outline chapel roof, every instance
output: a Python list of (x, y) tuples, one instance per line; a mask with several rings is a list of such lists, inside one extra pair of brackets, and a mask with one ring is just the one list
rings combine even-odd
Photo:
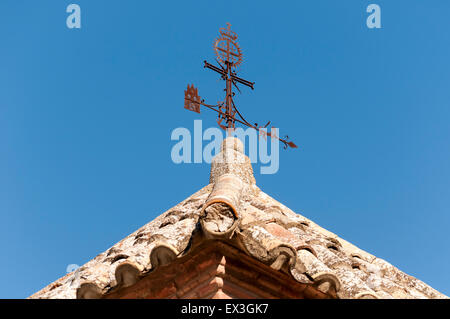
[(295, 212), (265, 193), (256, 185), (249, 159), (244, 155), (242, 146), (237, 139), (228, 138), (224, 141), (222, 151), (213, 159), (209, 184), (125, 238), (75, 271), (57, 280), (28, 298), (78, 298), (99, 297), (126, 283), (127, 278), (141, 277), (158, 267), (188, 254), (191, 248), (193, 235), (201, 229), (206, 234), (205, 238), (213, 238), (232, 242), (257, 262), (265, 263), (278, 271), (287, 270), (296, 281), (314, 286), (326, 292), (333, 292), (336, 298), (448, 298), (421, 281), (404, 273), (386, 261), (362, 250), (331, 232), (321, 227), (306, 217)]

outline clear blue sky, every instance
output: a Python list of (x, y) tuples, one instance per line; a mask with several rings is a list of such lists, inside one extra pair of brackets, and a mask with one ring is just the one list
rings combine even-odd
[[(177, 127), (192, 128), (194, 119), (204, 118), (204, 125), (215, 125), (215, 115), (206, 111), (200, 116), (182, 109), (186, 83), (195, 83), (203, 97), (214, 103), (222, 97), (222, 85), (213, 72), (202, 68), (203, 59), (213, 60), (212, 43), (221, 27), (230, 21), (246, 57), (239, 76), (256, 82), (254, 92), (245, 88), (236, 101), (248, 118), (260, 124), (270, 119), (301, 148), (281, 152), (280, 169), (276, 175), (259, 175), (259, 166), (255, 165), (257, 183), (266, 192), (292, 209), (367, 251), (389, 262), (450, 296), (450, 86), (450, 2), (446, 0), (370, 1), (107, 1), (1, 0), (0, 8), (0, 272), (3, 276), (0, 298), (24, 298), (65, 274), (67, 264), (83, 264), (208, 183), (209, 164), (175, 165), (170, 158), (170, 132)], [(82, 30), (71, 30), (66, 27), (66, 6), (73, 2), (82, 8)], [(366, 6), (374, 2), (381, 6), (382, 30), (366, 28)]]

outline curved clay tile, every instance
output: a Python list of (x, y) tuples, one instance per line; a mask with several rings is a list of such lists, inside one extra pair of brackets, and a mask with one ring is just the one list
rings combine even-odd
[(358, 293), (355, 297), (355, 299), (379, 299), (378, 295), (374, 293), (370, 292), (360, 292), (362, 293)]
[(86, 282), (82, 284), (81, 284), (79, 288), (77, 289), (76, 294), (76, 298), (79, 299), (97, 299), (101, 297), (102, 293), (101, 289), (95, 284), (90, 282)]
[(124, 262), (117, 267), (115, 271), (115, 277), (117, 285), (117, 287), (124, 287), (122, 288), (128, 287), (136, 283), (139, 279), (141, 272), (141, 271), (138, 266), (132, 263), (128, 262)]
[(176, 257), (179, 253), (176, 248), (171, 245), (167, 243), (159, 242), (157, 242), (152, 250), (151, 249), (150, 256), (150, 260), (152, 267), (152, 269), (156, 269), (158, 267), (167, 265), (177, 258)]
[(325, 293), (330, 295), (335, 296), (340, 289), (341, 284), (339, 280), (336, 275), (330, 272), (321, 272), (313, 275), (312, 278), (314, 282), (313, 286), (318, 288), (321, 291)]
[(203, 229), (208, 238), (231, 238), (238, 224), (241, 209), (241, 198), (244, 191), (244, 184), (237, 176), (230, 174), (224, 174), (218, 177), (211, 193), (202, 208), (200, 221)]

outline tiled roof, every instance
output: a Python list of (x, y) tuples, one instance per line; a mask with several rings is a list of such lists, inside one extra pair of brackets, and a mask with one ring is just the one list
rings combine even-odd
[(133, 284), (138, 276), (143, 276), (155, 268), (189, 252), (193, 235), (201, 228), (206, 238), (214, 238), (231, 242), (259, 262), (266, 263), (276, 270), (286, 271), (297, 281), (313, 285), (322, 291), (338, 298), (448, 298), (421, 281), (404, 273), (387, 262), (360, 249), (301, 215), (296, 213), (263, 192), (256, 186), (249, 159), (242, 153), (240, 142), (227, 138), (224, 143), (223, 150), (213, 161), (211, 169), (211, 183), (99, 255), (75, 271), (61, 278), (34, 294), (29, 298), (77, 298), (100, 297), (113, 289)]

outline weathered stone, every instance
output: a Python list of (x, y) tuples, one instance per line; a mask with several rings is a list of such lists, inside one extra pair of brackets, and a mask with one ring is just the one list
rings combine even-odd
[(232, 174), (240, 178), (244, 183), (251, 184), (256, 184), (250, 160), (243, 152), (243, 144), (238, 138), (229, 137), (224, 140), (222, 147), (222, 151), (213, 158), (211, 165), (210, 183), (214, 184), (221, 175), (228, 174)]
[(223, 203), (218, 203), (216, 202), (209, 206), (205, 209), (205, 213), (204, 222), (205, 228), (211, 232), (224, 232), (231, 228), (235, 220), (235, 218), (232, 209), (227, 205)]

